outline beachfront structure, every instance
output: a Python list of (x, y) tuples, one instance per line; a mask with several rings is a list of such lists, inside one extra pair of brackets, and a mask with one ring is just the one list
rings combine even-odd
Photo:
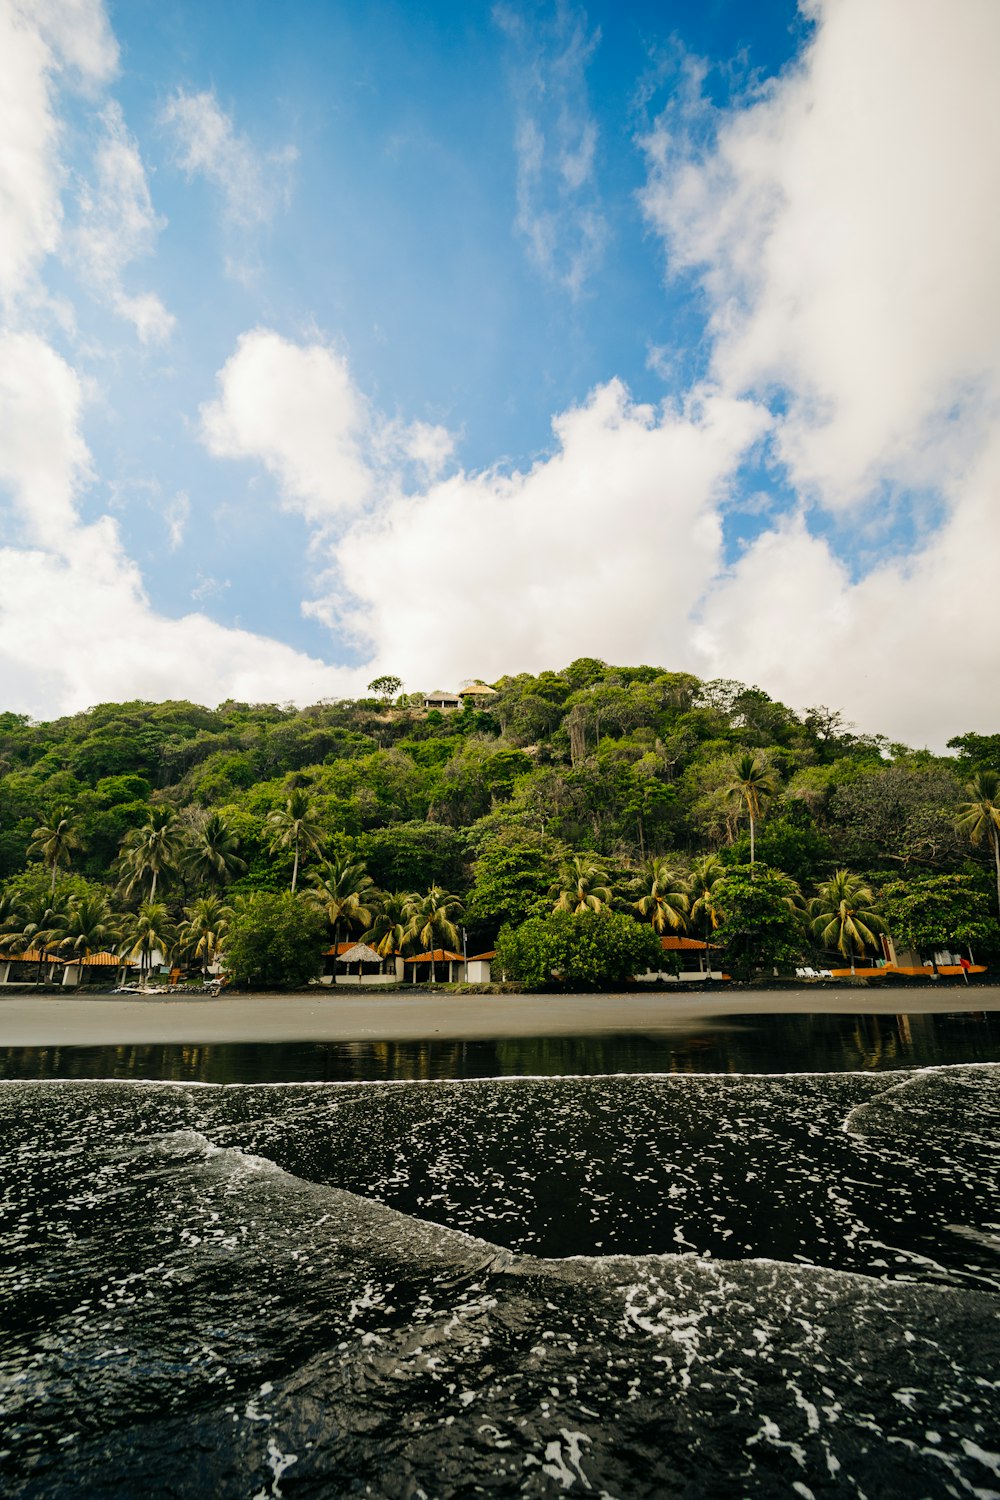
[(708, 944), (700, 939), (668, 934), (660, 939), (661, 947), (665, 952), (680, 953), (683, 967), (678, 974), (661, 970), (651, 970), (635, 977), (640, 982), (652, 983), (667, 982), (702, 982), (712, 979), (721, 981), (727, 977), (721, 970), (710, 968)]
[[(443, 948), (436, 948), (405, 960), (410, 983), (427, 982), (442, 982), (441, 967), (446, 964), (448, 970), (445, 982), (452, 983), (462, 978), (465, 961), (462, 954)], [(456, 976), (456, 964), (460, 972)]]
[(404, 981), (403, 958), (393, 955), (383, 957), (370, 947), (352, 940), (340, 943), (323, 951), (324, 971), (319, 982), (326, 985), (354, 984), (375, 985), (391, 984)]
[(491, 950), (471, 956), (466, 960), (464, 978), (466, 983), (485, 984), (491, 983), (491, 963), (495, 956), (495, 950)]
[(84, 984), (96, 982), (101, 983), (113, 981), (120, 970), (123, 975), (129, 966), (128, 961), (110, 951), (101, 951), (67, 959), (64, 964), (62, 975), (62, 986), (67, 987), (76, 987)]
[(0, 960), (0, 985), (10, 984), (47, 983), (57, 982), (57, 975), (63, 963), (62, 958), (47, 952), (31, 949)]

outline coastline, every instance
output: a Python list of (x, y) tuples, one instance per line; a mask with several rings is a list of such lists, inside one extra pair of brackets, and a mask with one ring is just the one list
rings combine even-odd
[(72, 998), (26, 995), (0, 997), (0, 1047), (293, 1042), (415, 1041), (436, 1037), (458, 1040), (623, 1034), (664, 1035), (736, 1016), (833, 1014), (856, 1015), (923, 1015), (1000, 1011), (1000, 986), (949, 987), (939, 990), (810, 987), (801, 991), (744, 989), (723, 994), (515, 995), (420, 994), (404, 997), (373, 994), (252, 994), (214, 998), (133, 997)]

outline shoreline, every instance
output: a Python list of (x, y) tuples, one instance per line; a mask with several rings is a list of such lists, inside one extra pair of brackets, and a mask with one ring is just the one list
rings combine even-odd
[(727, 1018), (774, 1015), (929, 1015), (1000, 1011), (1000, 985), (950, 986), (934, 993), (900, 988), (881, 992), (855, 987), (809, 988), (801, 991), (748, 989), (728, 993), (536, 995), (413, 995), (268, 993), (182, 999), (169, 996), (80, 998), (17, 995), (0, 997), (0, 1047), (296, 1042), (418, 1041), (435, 1037), (457, 1041), (530, 1037), (632, 1034), (664, 1035)]

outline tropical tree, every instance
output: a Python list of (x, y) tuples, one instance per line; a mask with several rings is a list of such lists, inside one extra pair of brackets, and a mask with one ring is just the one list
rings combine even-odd
[(314, 903), (302, 895), (283, 892), (258, 891), (234, 903), (234, 912), (225, 946), (224, 967), (233, 982), (251, 982), (266, 988), (300, 986), (319, 976), (323, 963), (322, 954), (325, 926), (323, 915)]
[(4, 946), (9, 953), (24, 955), (34, 953), (37, 957), (36, 984), (40, 983), (44, 963), (50, 948), (57, 944), (62, 930), (67, 920), (67, 913), (64, 907), (54, 903), (48, 896), (22, 893), (11, 916), (9, 933), (5, 935)]
[(776, 793), (775, 783), (770, 769), (760, 757), (748, 751), (734, 758), (731, 769), (732, 779), (725, 789), (725, 795), (729, 798), (741, 802), (748, 816), (750, 835), (750, 867), (752, 871), (755, 861), (755, 826), (761, 815), (764, 802)]
[(64, 808), (52, 816), (48, 823), (43, 823), (33, 831), (32, 840), (28, 847), (28, 854), (39, 854), (51, 871), (51, 883), (50, 890), (54, 894), (59, 865), (69, 865), (73, 851), (85, 847), (74, 823), (72, 811)]
[(367, 928), (370, 924), (377, 901), (378, 893), (363, 864), (346, 859), (326, 861), (312, 876), (313, 888), (306, 894), (324, 913), (333, 931), (333, 946), (336, 953), (341, 925), (348, 931), (353, 927)]
[(713, 894), (717, 882), (726, 875), (727, 867), (717, 855), (710, 854), (693, 861), (686, 884), (689, 903), (689, 920), (709, 937), (718, 927), (721, 919), (717, 900)]
[(0, 952), (8, 952), (15, 942), (20, 930), (20, 905), (18, 896), (15, 892), (5, 889), (0, 892)]
[(224, 948), (234, 910), (215, 893), (199, 898), (184, 910), (185, 919), (178, 931), (178, 945), (182, 950), (201, 960), (203, 975), (208, 971)]
[(180, 864), (184, 848), (184, 832), (172, 808), (152, 807), (146, 824), (129, 831), (122, 841), (120, 859), (125, 874), (124, 895), (129, 898), (149, 882), (148, 904), (155, 905), (158, 883), (176, 872)]
[(609, 909), (613, 898), (606, 871), (584, 856), (576, 855), (562, 866), (556, 881), (552, 884), (549, 894), (556, 897), (553, 911), (563, 911), (577, 914), (587, 911), (599, 912)]
[[(463, 904), (460, 898), (445, 891), (440, 886), (432, 885), (426, 893), (413, 898), (409, 923), (410, 935), (420, 949), (432, 952), (438, 946), (450, 945), (453, 950), (458, 947), (459, 935), (455, 919), (462, 915)], [(435, 981), (435, 963), (431, 961), (431, 983)]]
[(384, 958), (401, 956), (412, 943), (410, 924), (417, 898), (411, 892), (380, 893), (378, 906), (370, 928), (362, 934), (362, 941), (369, 944)]
[(317, 852), (320, 843), (321, 829), (314, 819), (314, 811), (307, 794), (302, 788), (296, 788), (291, 793), (284, 808), (272, 811), (266, 819), (272, 830), (271, 849), (284, 848), (294, 849), (294, 861), (290, 890), (293, 895), (296, 889), (301, 852), (310, 849)]
[(968, 833), (973, 843), (977, 845), (988, 837), (993, 852), (996, 875), (998, 913), (1000, 913), (1000, 775), (990, 770), (982, 770), (975, 775), (966, 787), (968, 800), (959, 807), (957, 822), (959, 827)]
[(234, 877), (246, 869), (246, 863), (236, 854), (240, 842), (220, 813), (212, 812), (202, 824), (194, 830), (185, 854), (185, 868), (195, 883), (221, 887), (229, 884)]
[(136, 913), (127, 917), (119, 949), (120, 956), (130, 960), (139, 959), (140, 965), (141, 983), (145, 986), (154, 951), (158, 951), (167, 958), (176, 943), (176, 930), (164, 903), (149, 900), (143, 902)]
[(666, 861), (655, 857), (646, 862), (643, 872), (644, 880), (649, 889), (632, 905), (640, 914), (649, 920), (654, 931), (661, 936), (668, 928), (677, 931), (685, 929), (690, 900), (684, 882), (675, 874)]
[[(88, 894), (69, 900), (64, 922), (55, 932), (55, 945), (64, 957), (86, 960), (93, 953), (111, 949), (120, 938), (120, 924), (112, 914), (107, 898), (100, 894)], [(82, 970), (78, 984), (82, 980)]]
[(886, 923), (875, 909), (875, 895), (863, 878), (841, 868), (827, 881), (819, 884), (817, 896), (809, 903), (810, 929), (826, 949), (835, 949), (850, 960), (852, 975), (855, 970), (855, 957), (878, 947), (877, 934), (886, 930)]

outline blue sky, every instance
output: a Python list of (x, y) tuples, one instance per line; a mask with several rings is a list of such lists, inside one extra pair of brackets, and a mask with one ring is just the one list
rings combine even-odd
[[(631, 5), (223, 3), (0, 0), (9, 75), (0, 93), (20, 155), (0, 170), (0, 217), (7, 214), (0, 366), (0, 491), (9, 501), (0, 584), (0, 681), (6, 705), (42, 715), (121, 695), (298, 699), (354, 692), (382, 669), (421, 689), (599, 655), (751, 680), (798, 706), (832, 701), (866, 725), (921, 742), (988, 720), (994, 632), (985, 604), (995, 563), (999, 318), (995, 280), (1000, 121), (988, 64), (1000, 39), (1000, 14), (990, 0), (960, 0), (946, 12), (927, 0), (886, 0)], [(41, 667), (30, 662), (36, 586), (52, 583)], [(930, 703), (926, 678), (954, 683), (962, 711)]]

